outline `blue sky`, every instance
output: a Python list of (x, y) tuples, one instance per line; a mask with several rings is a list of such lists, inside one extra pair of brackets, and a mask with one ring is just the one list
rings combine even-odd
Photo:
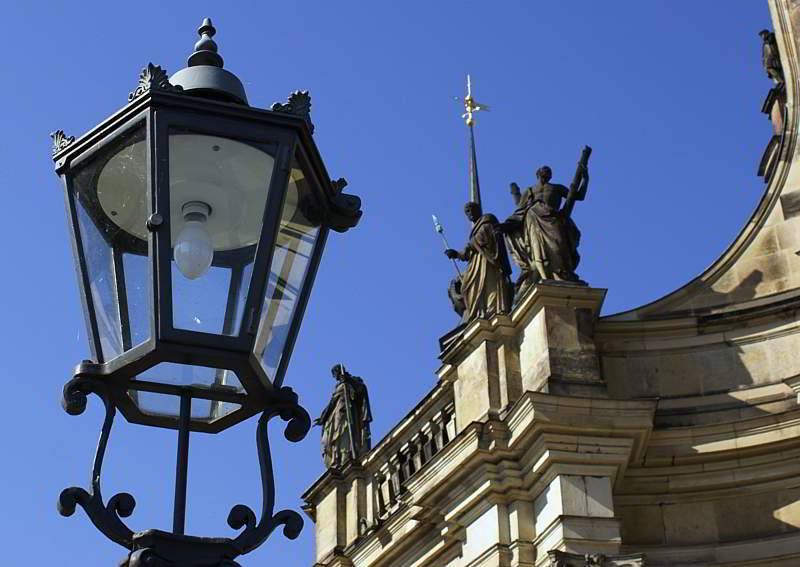
[[(59, 408), (59, 395), (73, 365), (88, 355), (64, 217), (61, 185), (52, 171), (48, 133), (57, 128), (78, 136), (126, 103), (142, 67), (151, 61), (174, 73), (185, 65), (203, 17), (212, 17), (226, 67), (242, 79), (252, 106), (267, 107), (297, 89), (311, 90), (317, 141), (332, 177), (344, 176), (365, 204), (362, 224), (349, 234), (331, 234), (286, 380), (315, 417), (331, 392), (330, 366), (339, 361), (367, 381), (374, 410), (373, 439), (378, 440), (435, 384), (437, 338), (458, 322), (445, 295), (452, 270), (429, 218), (437, 213), (453, 246), (462, 246), (469, 226), (461, 211), (467, 196), (467, 131), (460, 117), (466, 72), (472, 74), (475, 98), (492, 106), (491, 112), (479, 115), (476, 131), (484, 209), (504, 219), (513, 209), (508, 183), (531, 184), (536, 167), (551, 164), (556, 182), (569, 183), (584, 143), (593, 146), (589, 194), (573, 214), (583, 234), (579, 274), (593, 286), (609, 288), (604, 314), (646, 303), (682, 285), (708, 266), (733, 240), (761, 196), (764, 184), (754, 174), (771, 131), (759, 108), (770, 85), (761, 67), (759, 29), (771, 27), (766, 0), (727, 0), (723, 11), (718, 1), (631, 1), (605, 2), (273, 2), (5, 3), (3, 41), (7, 65), (1, 81), (5, 131), (0, 143), (0, 183), (5, 191), (0, 253), (4, 266), (0, 370), (9, 402), (0, 416), (5, 462), (0, 477), (6, 491), (0, 515), (7, 564), (116, 565), (125, 550), (105, 540), (80, 511), (66, 520), (55, 512), (56, 497), (66, 485), (85, 486), (102, 415), (96, 398), (82, 417), (70, 417)], [(192, 435), (186, 532), (198, 535), (234, 535), (224, 521), (234, 503), (261, 506), (253, 419), (217, 436)], [(136, 530), (171, 527), (176, 433), (129, 425), (119, 416), (110, 441), (103, 492), (131, 491), (139, 503), (129, 523)], [(300, 494), (322, 473), (318, 428), (296, 446), (273, 434), (279, 506), (300, 509)], [(241, 563), (310, 566), (313, 562), (313, 527), (309, 519), (299, 540), (288, 542), (278, 533)]]

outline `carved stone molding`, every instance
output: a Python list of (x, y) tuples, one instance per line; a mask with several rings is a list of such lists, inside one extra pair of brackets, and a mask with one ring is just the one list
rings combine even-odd
[(274, 112), (279, 112), (296, 115), (304, 119), (308, 126), (311, 134), (314, 134), (314, 126), (310, 118), (311, 98), (308, 91), (295, 91), (290, 95), (287, 103), (281, 103), (277, 102), (272, 105), (271, 110)]
[(137, 88), (128, 95), (129, 103), (152, 90), (158, 90), (170, 92), (179, 92), (183, 90), (182, 87), (173, 85), (169, 82), (167, 72), (159, 66), (149, 63), (141, 71)]
[(610, 556), (598, 553), (596, 554), (577, 554), (569, 553), (557, 550), (552, 550), (548, 552), (549, 563), (547, 567), (644, 567), (645, 563), (644, 554), (640, 554), (618, 555)]
[(50, 134), (52, 141), (52, 154), (54, 155), (65, 149), (67, 147), (74, 142), (75, 138), (74, 136), (66, 136), (63, 130), (56, 130)]

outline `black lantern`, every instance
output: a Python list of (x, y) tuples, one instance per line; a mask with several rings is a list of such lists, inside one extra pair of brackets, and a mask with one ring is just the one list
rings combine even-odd
[[(144, 564), (148, 555), (177, 565), (191, 556), (201, 565), (223, 565), (260, 544), (276, 524), (284, 522), (287, 535), (296, 537), (303, 522), (296, 513), (285, 511), (273, 516), (271, 500), (258, 524), (249, 508), (234, 507), (228, 524), (245, 530), (234, 540), (207, 540), (183, 535), (188, 437), (190, 431), (215, 433), (262, 412), (257, 438), (267, 501), (273, 490), (265, 423), (275, 414), (289, 421), (286, 438), (297, 441), (306, 435), (311, 421), (283, 380), (329, 229), (342, 232), (356, 225), (361, 215), (359, 198), (341, 193), (345, 180), (330, 181), (314, 141), (308, 92), (297, 92), (268, 111), (249, 107), (241, 81), (225, 69), (213, 38), (215, 30), (207, 18), (186, 68), (171, 76), (152, 63), (145, 68), (126, 106), (79, 139), (53, 133), (55, 169), (65, 182), (66, 206), (93, 360), (83, 362), (64, 390), (64, 405), (69, 413), (82, 413), (89, 391), (102, 396), (107, 412), (89, 492), (76, 488), (66, 489), (60, 499), (60, 511), (69, 516), (79, 503), (105, 535), (131, 549), (130, 566)], [(133, 498), (123, 493), (103, 503), (99, 490), (99, 473), (115, 407), (131, 422), (180, 430), (173, 534), (152, 531), (135, 535), (118, 518), (132, 512)]]

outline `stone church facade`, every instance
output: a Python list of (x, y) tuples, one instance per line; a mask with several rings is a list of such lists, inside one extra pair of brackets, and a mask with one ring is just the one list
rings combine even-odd
[(800, 254), (800, 171), (797, 98), (800, 94), (800, 0), (768, 0), (784, 78), (769, 93), (762, 109), (775, 127), (758, 171), (767, 182), (762, 200), (738, 238), (704, 273), (666, 297), (627, 312), (599, 317), (606, 290), (540, 282), (506, 315), (473, 321), (442, 354), (436, 387), (372, 449), (339, 469), (329, 469), (304, 495), (307, 513), (315, 523), (316, 567), (485, 567), (714, 565), (719, 566), (800, 566)]

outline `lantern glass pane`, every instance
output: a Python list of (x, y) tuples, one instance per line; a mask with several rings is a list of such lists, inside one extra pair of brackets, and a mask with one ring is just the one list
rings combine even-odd
[(88, 306), (96, 322), (100, 350), (98, 354), (99, 362), (106, 362), (149, 339), (151, 334), (150, 264), (147, 259), (147, 240), (126, 231), (119, 223), (120, 218), (130, 216), (131, 209), (148, 211), (147, 168), (143, 126), (140, 125), (123, 135), (75, 170), (72, 180), (72, 187), (83, 263), (82, 268), (88, 281), (85, 292)]
[[(168, 417), (178, 419), (180, 412), (180, 396), (169, 394), (137, 390), (129, 390), (128, 395), (131, 399), (144, 414), (155, 416)], [(192, 420), (211, 422), (242, 408), (239, 404), (199, 398), (192, 398), (190, 415)]]
[(149, 340), (151, 333), (152, 320), (150, 314), (152, 291), (150, 284), (150, 264), (148, 256), (130, 253), (124, 253), (122, 257), (123, 261), (124, 277), (130, 327), (131, 344), (135, 346)]
[(192, 386), (238, 392), (244, 391), (235, 372), (230, 370), (213, 368), (202, 366), (187, 365), (169, 362), (162, 362), (137, 375), (136, 379), (163, 384), (182, 386)]
[(171, 266), (173, 327), (181, 329), (233, 336), (239, 335), (257, 245), (260, 237), (269, 186), (274, 166), (274, 146), (245, 143), (234, 139), (196, 133), (185, 129), (171, 128), (169, 134), (170, 232), (173, 255)]
[(280, 223), (274, 248), (270, 271), (255, 344), (255, 352), (270, 379), (274, 380), (287, 345), (287, 340), (302, 292), (320, 232), (316, 202), (305, 174), (295, 158), (293, 162), (286, 194), (282, 208)]
[[(166, 362), (162, 362), (141, 373), (131, 382), (131, 388), (137, 388), (136, 381), (142, 381), (179, 386), (207, 389), (213, 398), (214, 392), (241, 393), (245, 392), (235, 372), (229, 369), (222, 369)], [(129, 395), (143, 413), (177, 417), (180, 409), (179, 395), (130, 390)], [(196, 397), (192, 402), (192, 419), (215, 419), (239, 408), (238, 404), (216, 400), (208, 400)]]
[(81, 200), (76, 200), (78, 224), (80, 229), (89, 287), (86, 291), (94, 309), (102, 361), (107, 361), (116, 357), (123, 352), (121, 330), (114, 276), (114, 270), (111, 245), (104, 237), (104, 233), (94, 223)]

